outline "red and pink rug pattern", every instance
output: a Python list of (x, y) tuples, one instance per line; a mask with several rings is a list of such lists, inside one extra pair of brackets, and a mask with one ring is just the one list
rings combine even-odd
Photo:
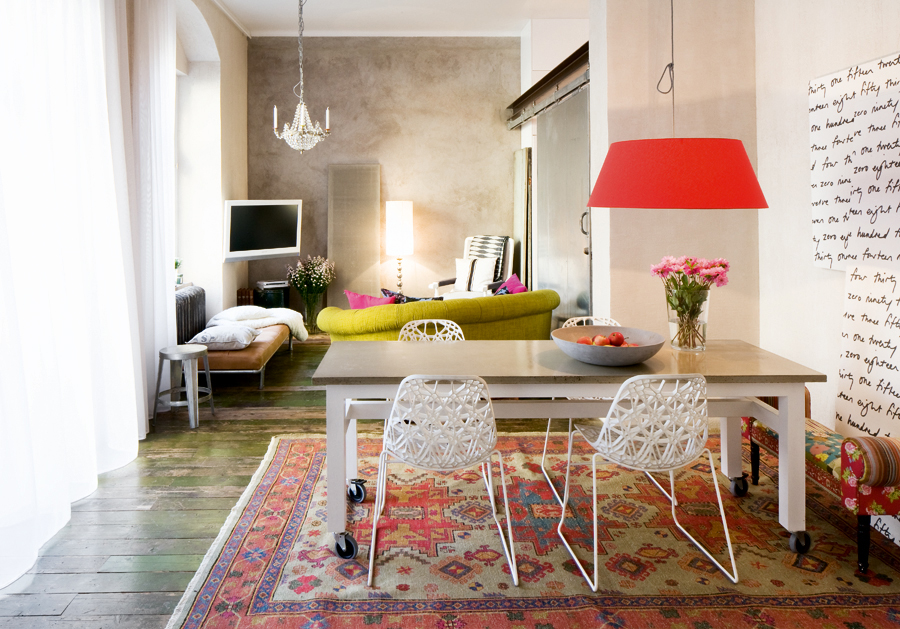
[[(270, 628), (335, 629), (347, 627), (464, 629), (477, 627), (555, 629), (566, 627), (683, 627), (693, 629), (769, 627), (864, 628), (900, 625), (900, 549), (874, 533), (870, 573), (855, 575), (855, 521), (833, 496), (808, 486), (807, 527), (813, 546), (805, 556), (789, 552), (788, 534), (777, 522), (777, 488), (770, 468), (745, 498), (732, 497), (720, 476), (740, 579), (734, 586), (674, 527), (668, 501), (645, 476), (611, 465), (602, 466), (599, 494), (600, 591), (592, 593), (574, 566), (555, 532), (561, 511), (539, 469), (543, 435), (521, 434), (502, 437), (498, 446), (504, 455), (521, 585), (513, 586), (478, 470), (439, 474), (391, 463), (386, 510), (379, 526), (374, 587), (367, 587), (373, 496), (349, 507), (349, 525), (361, 548), (355, 560), (339, 559), (326, 523), (325, 444), (322, 436), (287, 436), (274, 438), (269, 453), (208, 554), (168, 626), (172, 629)], [(678, 476), (679, 519), (726, 564), (727, 550), (706, 462), (702, 459)], [(573, 479), (568, 534), (586, 563), (591, 559), (589, 450), (581, 447)], [(360, 473), (373, 489), (381, 440), (360, 438)], [(565, 468), (565, 438), (551, 438), (549, 465), (560, 486)]]

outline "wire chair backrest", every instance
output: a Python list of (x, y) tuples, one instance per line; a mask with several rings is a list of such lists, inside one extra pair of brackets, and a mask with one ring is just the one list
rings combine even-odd
[(494, 449), (497, 441), (495, 417), (486, 383), (477, 376), (410, 375), (401, 382), (388, 419), (385, 426), (384, 449), (402, 461), (412, 466), (435, 471), (450, 471), (466, 468), (487, 460)]
[(414, 341), (437, 342), (460, 341), (465, 340), (463, 332), (459, 325), (452, 320), (436, 319), (426, 319), (409, 321), (400, 329), (398, 341)]
[(606, 458), (627, 467), (645, 471), (666, 471), (679, 468), (696, 459), (705, 448), (708, 436), (708, 422), (705, 378), (698, 374), (664, 376), (635, 376), (624, 382), (611, 405), (609, 414), (593, 445)]
[(621, 326), (618, 322), (610, 318), (590, 316), (581, 316), (579, 317), (573, 317), (566, 320), (561, 327), (565, 328), (583, 325), (596, 325)]

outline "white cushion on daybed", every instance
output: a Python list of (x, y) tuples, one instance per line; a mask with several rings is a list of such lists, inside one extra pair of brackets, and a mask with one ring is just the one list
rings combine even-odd
[(219, 325), (205, 329), (193, 337), (188, 343), (206, 345), (209, 351), (239, 350), (248, 347), (260, 332), (256, 329), (243, 325), (232, 325)]

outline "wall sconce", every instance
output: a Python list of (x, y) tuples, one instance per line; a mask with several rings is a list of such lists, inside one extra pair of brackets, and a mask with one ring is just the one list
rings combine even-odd
[(387, 201), (386, 206), (386, 230), (385, 245), (386, 255), (397, 257), (397, 281), (398, 293), (403, 294), (402, 285), (402, 257), (412, 255), (414, 247), (413, 230), (413, 201)]

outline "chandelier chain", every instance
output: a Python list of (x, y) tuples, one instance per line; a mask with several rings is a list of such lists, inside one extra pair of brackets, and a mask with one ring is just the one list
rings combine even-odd
[[(298, 99), (293, 121), (290, 125), (285, 124), (283, 132), (278, 131), (277, 107), (274, 108), (274, 133), (276, 138), (284, 140), (291, 148), (303, 152), (312, 148), (330, 134), (329, 117), (329, 111), (326, 107), (325, 124), (324, 131), (318, 122), (313, 123), (310, 117), (308, 109), (304, 101), (303, 66), (303, 34), (304, 28), (303, 7), (307, 0), (298, 0), (298, 54), (300, 81), (293, 87), (293, 92)], [(299, 94), (297, 90), (298, 85), (300, 89)]]
[[(303, 93), (304, 89), (303, 84), (303, 33), (304, 29), (303, 10), (303, 6), (307, 0), (298, 0), (298, 47), (299, 69), (300, 82), (294, 86), (294, 93), (303, 101)], [(300, 88), (300, 93), (298, 94), (295, 92), (298, 84)]]

